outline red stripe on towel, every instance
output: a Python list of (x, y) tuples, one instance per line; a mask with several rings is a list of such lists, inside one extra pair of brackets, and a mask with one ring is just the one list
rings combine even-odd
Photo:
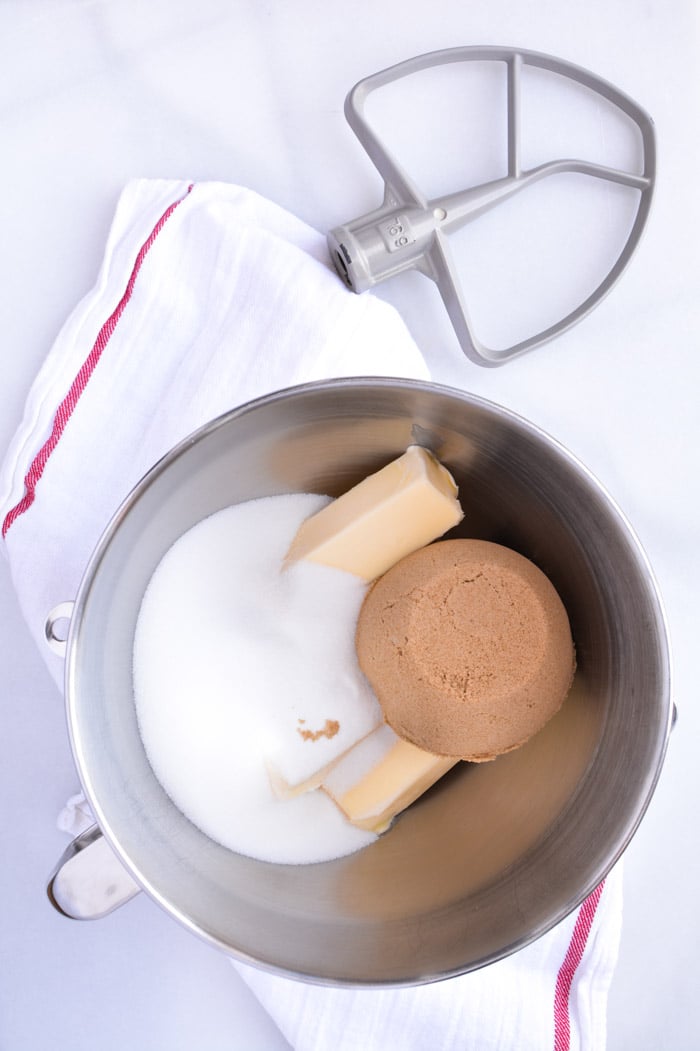
[(604, 880), (586, 899), (580, 907), (568, 949), (557, 976), (554, 1003), (554, 1051), (570, 1051), (570, 1017), (569, 1004), (570, 992), (577, 969), (582, 959), (590, 933), (604, 885)]
[(102, 354), (115, 330), (124, 311), (131, 298), (137, 277), (146, 256), (163, 227), (178, 206), (191, 192), (194, 184), (190, 184), (185, 194), (168, 206), (156, 223), (147, 239), (138, 251), (126, 288), (117, 306), (101, 328), (91, 350), (72, 383), (68, 392), (56, 410), (50, 435), (33, 460), (24, 480), (25, 492), (19, 502), (7, 513), (2, 526), (2, 534), (4, 538), (15, 520), (28, 509), (34, 501), (36, 487), (53, 452)]

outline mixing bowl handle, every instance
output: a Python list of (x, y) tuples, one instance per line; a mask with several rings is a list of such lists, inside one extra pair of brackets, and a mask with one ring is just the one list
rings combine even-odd
[[(96, 919), (106, 915), (135, 896), (141, 889), (127, 872), (95, 824), (75, 838), (61, 857), (48, 882), (47, 889), (49, 900), (60, 913), (72, 919)], [(45, 624), (45, 638), (50, 649), (61, 658), (65, 656), (67, 644), (67, 628), (71, 620), (74, 602), (61, 602), (48, 614)]]
[(47, 885), (47, 894), (54, 907), (62, 914), (72, 919), (97, 919), (108, 914), (135, 896), (141, 889), (127, 872), (106, 841), (97, 825), (93, 825), (73, 840), (60, 859)]
[(75, 603), (71, 601), (66, 601), (60, 603), (50, 611), (45, 620), (44, 629), (45, 641), (49, 648), (59, 657), (65, 657), (67, 645), (67, 633)]

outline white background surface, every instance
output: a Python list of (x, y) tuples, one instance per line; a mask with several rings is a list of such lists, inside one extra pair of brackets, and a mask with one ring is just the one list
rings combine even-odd
[[(381, 200), (381, 182), (342, 117), (344, 94), (360, 78), (420, 52), (466, 44), (509, 44), (546, 51), (588, 67), (630, 94), (654, 117), (659, 141), (659, 183), (648, 231), (629, 269), (611, 295), (587, 320), (559, 340), (500, 370), (483, 370), (463, 359), (433, 288), (417, 275), (397, 279), (380, 292), (402, 311), (437, 380), (483, 394), (524, 414), (558, 437), (599, 476), (632, 521), (655, 567), (668, 612), (674, 651), (674, 698), (681, 713), (656, 796), (625, 858), (625, 914), (621, 955), (610, 998), (608, 1047), (616, 1051), (677, 1051), (697, 1047), (700, 1025), (695, 950), (700, 931), (695, 904), (700, 853), (696, 830), (698, 712), (693, 658), (696, 645), (697, 537), (700, 529), (698, 387), (698, 161), (698, 9), (695, 0), (491, 3), (305, 0), (285, 4), (255, 0), (40, 2), (0, 2), (0, 138), (3, 164), (0, 203), (0, 447), (3, 451), (18, 423), (29, 386), (65, 316), (94, 281), (118, 192), (131, 176), (158, 176), (225, 180), (253, 187), (324, 231), (369, 210)], [(6, 564), (0, 559), (0, 664), (2, 671), (1, 796), (0, 1049), (30, 1051), (40, 1047), (83, 1049), (285, 1048), (287, 1044), (224, 959), (183, 931), (143, 897), (103, 922), (79, 925), (60, 918), (47, 904), (43, 886), (66, 840), (55, 828), (56, 813), (77, 786), (61, 703), (19, 616)], [(476, 144), (457, 127), (443, 164), (470, 163)], [(399, 138), (420, 142), (426, 128), (402, 113), (393, 127)], [(539, 118), (532, 125), (543, 149), (554, 124)], [(511, 303), (519, 302), (517, 273)], [(580, 252), (588, 266), (591, 245)]]

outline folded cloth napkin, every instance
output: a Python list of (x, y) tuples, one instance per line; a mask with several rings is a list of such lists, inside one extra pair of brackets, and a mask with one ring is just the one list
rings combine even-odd
[[(323, 236), (294, 217), (248, 190), (228, 185), (141, 180), (128, 184), (119, 201), (96, 286), (68, 318), (31, 389), (23, 418), (0, 470), (0, 522), (13, 580), (28, 626), (60, 687), (63, 663), (43, 643), (44, 618), (57, 603), (73, 598), (92, 549), (117, 506), (143, 474), (175, 443), (212, 417), (254, 397), (300, 382), (343, 375), (391, 375), (427, 378), (426, 365), (394, 309), (371, 296), (356, 297), (342, 286), (329, 265)], [(419, 1049), (604, 1049), (607, 995), (618, 948), (621, 914), (621, 873), (618, 867), (578, 910), (533, 945), (479, 972), (426, 987), (396, 990), (353, 990), (316, 987), (238, 964), (234, 965), (297, 1051), (383, 1051)], [(61, 826), (76, 833), (91, 819), (83, 797), (77, 796), (61, 817)]]

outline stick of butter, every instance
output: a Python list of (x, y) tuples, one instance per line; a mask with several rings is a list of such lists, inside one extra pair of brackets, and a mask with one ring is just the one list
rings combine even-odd
[(332, 768), (322, 782), (322, 788), (331, 796), (353, 825), (377, 833), (385, 831), (395, 816), (413, 802), (460, 760), (451, 757), (437, 756), (422, 750), (397, 736), (389, 726), (382, 725), (346, 752)]
[(286, 557), (287, 561), (308, 560), (335, 567), (354, 574), (369, 582), (379, 577), (402, 558), (439, 537), (461, 521), (463, 514), (457, 495), (457, 487), (450, 473), (430, 452), (419, 446), (410, 446), (404, 454), (364, 480), (302, 523)]

